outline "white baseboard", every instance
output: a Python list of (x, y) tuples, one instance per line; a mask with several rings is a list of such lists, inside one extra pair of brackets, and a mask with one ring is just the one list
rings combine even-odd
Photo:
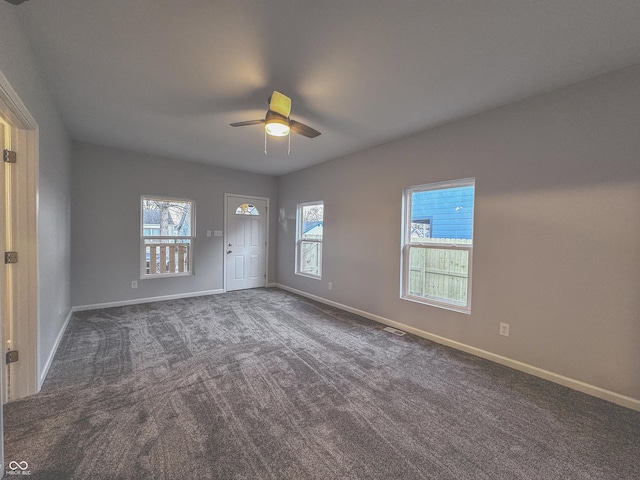
[(36, 393), (40, 391), (45, 380), (60, 343), (63, 336), (72, 317), (73, 312), (73, 308), (71, 308), (68, 313), (65, 320), (63, 325), (54, 343), (53, 347), (47, 360), (42, 370), (38, 379), (38, 385)]
[(428, 332), (387, 318), (345, 305), (280, 284), (271, 284), (276, 287), (361, 316), (385, 325), (391, 326), (415, 335), (494, 362), (550, 381), (613, 403), (635, 410), (640, 411), (640, 400), (614, 392), (574, 379), (487, 351), (436, 335)]
[(115, 307), (141, 304), (185, 298), (218, 294), (225, 293), (224, 289), (213, 290), (193, 292), (160, 296), (135, 299), (102, 303), (98, 304), (76, 306), (72, 307), (72, 312), (91, 310)]

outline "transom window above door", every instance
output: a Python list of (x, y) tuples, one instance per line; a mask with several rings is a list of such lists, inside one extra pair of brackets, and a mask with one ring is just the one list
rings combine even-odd
[(246, 203), (244, 203), (237, 207), (236, 211), (236, 215), (251, 215), (256, 216), (260, 215), (259, 211), (254, 205)]

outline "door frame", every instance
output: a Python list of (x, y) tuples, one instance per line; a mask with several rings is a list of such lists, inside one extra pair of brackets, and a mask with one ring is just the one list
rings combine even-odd
[(224, 292), (227, 292), (227, 255), (224, 253), (228, 244), (228, 214), (229, 198), (232, 197), (251, 200), (259, 200), (266, 201), (266, 210), (265, 245), (265, 286), (268, 285), (269, 271), (269, 237), (270, 223), (269, 219), (270, 211), (270, 201), (269, 197), (264, 197), (252, 195), (235, 194), (231, 193), (225, 193), (224, 202), (224, 241), (222, 253), (223, 255), (223, 288)]
[[(37, 353), (39, 324), (38, 307), (39, 303), (37, 259), (38, 251), (38, 230), (37, 225), (38, 209), (39, 157), (39, 126), (1, 71), (0, 73), (0, 116), (10, 125), (12, 149), (18, 153), (18, 161), (14, 165), (16, 172), (15, 186), (17, 203), (15, 235), (15, 241), (19, 251), (19, 260), (16, 266), (16, 284), (17, 304), (15, 316), (21, 320), (14, 325), (14, 348), (19, 348), (19, 360), (14, 367), (16, 381), (13, 385), (12, 399), (17, 399), (36, 393), (40, 390), (41, 384), (38, 374)], [(3, 358), (5, 342), (3, 337), (1, 345)]]

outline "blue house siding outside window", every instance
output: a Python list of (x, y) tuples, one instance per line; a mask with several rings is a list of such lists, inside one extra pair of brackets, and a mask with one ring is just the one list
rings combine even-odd
[(305, 236), (312, 235), (318, 235), (322, 236), (323, 221), (308, 221), (303, 223), (303, 233)]
[(474, 186), (459, 187), (437, 190), (417, 191), (412, 194), (411, 205), (411, 223), (430, 224), (430, 238), (472, 239), (473, 227), (474, 193)]

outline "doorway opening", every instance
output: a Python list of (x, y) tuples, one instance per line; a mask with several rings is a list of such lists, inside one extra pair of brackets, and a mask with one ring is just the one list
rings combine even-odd
[[(0, 254), (3, 258), (0, 286), (0, 338), (2, 370), (0, 385), (0, 397), (4, 403), (37, 393), (41, 384), (38, 377), (37, 354), (38, 308), (37, 281), (37, 195), (38, 173), (38, 126), (4, 75), (0, 71), (0, 137), (3, 162), (0, 166), (0, 196), (4, 202), (0, 216)], [(0, 440), (0, 464), (3, 464), (3, 442)], [(2, 419), (0, 410), (0, 436), (2, 433)]]
[(224, 287), (226, 291), (265, 287), (268, 273), (268, 224), (269, 198), (229, 194), (225, 194), (225, 264)]

